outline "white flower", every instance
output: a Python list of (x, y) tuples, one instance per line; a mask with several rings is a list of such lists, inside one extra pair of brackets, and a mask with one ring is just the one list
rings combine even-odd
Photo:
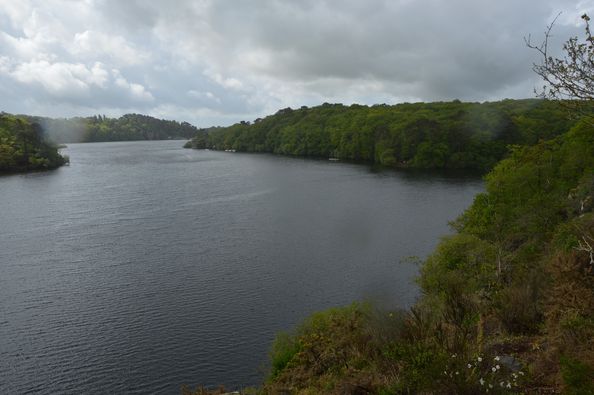
[(483, 386), (485, 382), (485, 380), (481, 377), (479, 381), (480, 385)]
[(452, 354), (452, 358), (456, 358), (457, 356), (457, 354)]
[(473, 365), (469, 364), (467, 366), (469, 369), (473, 367), (471, 366)]
[(504, 386), (504, 382), (502, 382), (504, 381), (500, 382), (500, 386), (503, 387)]
[(494, 367), (493, 366), (491, 370), (493, 371), (491, 372), (496, 372), (497, 369)]
[(510, 382), (507, 382), (506, 388), (507, 386), (507, 388), (511, 388), (511, 386)]
[(514, 378), (514, 379), (518, 377), (516, 373), (512, 373), (512, 375)]
[(479, 356), (477, 359), (478, 362), (482, 362), (482, 358)]
[(457, 371), (454, 373), (457, 375), (459, 375), (459, 372)]
[(499, 370), (500, 369), (500, 365), (496, 365), (496, 369)]
[(519, 371), (518, 374), (523, 376), (525, 374), (521, 371)]
[(497, 356), (493, 358), (495, 359), (494, 360), (498, 361), (501, 359), (499, 358), (501, 357)]

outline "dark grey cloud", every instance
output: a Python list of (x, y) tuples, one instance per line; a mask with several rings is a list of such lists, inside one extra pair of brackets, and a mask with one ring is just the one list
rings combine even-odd
[(531, 69), (537, 53), (526, 48), (523, 38), (531, 33), (538, 40), (555, 15), (562, 11), (554, 30), (556, 48), (571, 35), (580, 34), (579, 15), (594, 11), (594, 1), (538, 0), (511, 1), (431, 0), (356, 0), (248, 1), (180, 0), (176, 1), (62, 0), (0, 0), (0, 107), (5, 110), (65, 116), (99, 112), (116, 116), (129, 110), (188, 121), (204, 126), (255, 118), (288, 106), (313, 105), (325, 102), (366, 103), (457, 99), (479, 101), (515, 97), (531, 97), (538, 81)]
[(525, 48), (522, 38), (536, 29), (539, 33), (556, 11), (569, 6), (560, 2), (528, 1), (507, 1), (491, 2), (455, 1), (402, 2), (386, 1), (340, 2), (340, 7), (336, 7), (337, 2), (307, 2), (297, 5), (273, 2), (264, 7), (254, 7), (252, 2), (240, 1), (231, 9), (220, 3), (211, 12), (212, 28), (226, 38), (225, 46), (234, 47), (235, 61), (241, 62), (241, 56), (249, 57), (251, 50), (260, 55), (263, 61), (250, 64), (253, 71), (282, 80), (304, 81), (327, 78), (340, 78), (344, 80), (376, 80), (391, 85), (416, 83), (413, 94), (424, 99), (456, 97), (478, 99), (531, 77), (530, 66), (535, 59), (533, 53)]

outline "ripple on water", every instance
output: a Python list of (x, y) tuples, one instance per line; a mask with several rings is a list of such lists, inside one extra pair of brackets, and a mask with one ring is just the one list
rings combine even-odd
[(397, 173), (371, 173), (363, 166), (258, 155), (246, 155), (182, 149), (177, 141), (68, 145), (72, 166), (52, 172), (0, 178), (0, 199), (8, 208), (0, 215), (0, 393), (178, 393), (181, 384), (242, 386), (259, 383), (270, 343), (277, 330), (286, 330), (313, 311), (363, 298), (373, 298), (393, 305), (408, 306), (418, 294), (411, 280), (417, 268), (397, 262), (410, 255), (424, 256), (447, 230), (447, 223), (463, 210), (482, 187), (481, 180)]

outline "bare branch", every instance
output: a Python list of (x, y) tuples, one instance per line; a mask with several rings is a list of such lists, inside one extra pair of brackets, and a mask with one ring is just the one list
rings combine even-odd
[(591, 33), (589, 24), (590, 18), (585, 14), (581, 17), (585, 24), (585, 39), (581, 41), (576, 37), (572, 37), (563, 45), (564, 57), (560, 59), (549, 55), (549, 44), (553, 28), (561, 13), (559, 13), (547, 27), (544, 33), (544, 38), (541, 44), (534, 44), (530, 35), (524, 38), (527, 47), (538, 52), (541, 58), (541, 63), (532, 65), (534, 72), (542, 78), (545, 83), (541, 91), (534, 90), (537, 96), (546, 99), (559, 100), (578, 114), (592, 116), (594, 108), (594, 38)]
[(582, 236), (582, 240), (578, 240), (578, 246), (574, 248), (576, 249), (574, 250), (586, 252), (589, 254), (590, 261), (590, 265), (594, 265), (594, 240), (590, 237), (588, 237)]

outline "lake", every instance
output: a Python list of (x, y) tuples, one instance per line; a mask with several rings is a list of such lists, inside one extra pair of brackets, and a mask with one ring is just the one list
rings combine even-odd
[(365, 165), (264, 155), (184, 150), (180, 141), (73, 144), (63, 151), (70, 156), (71, 166), (48, 172), (0, 177), (0, 347), (0, 393), (139, 393), (179, 394), (181, 384), (225, 385), (232, 389), (261, 382), (269, 348), (276, 331), (288, 330), (314, 311), (366, 299), (390, 308), (411, 306), (419, 292), (413, 280), (419, 268), (406, 257), (425, 257), (449, 230), (447, 223), (461, 213), (484, 187), (479, 177), (407, 171), (373, 171)]

